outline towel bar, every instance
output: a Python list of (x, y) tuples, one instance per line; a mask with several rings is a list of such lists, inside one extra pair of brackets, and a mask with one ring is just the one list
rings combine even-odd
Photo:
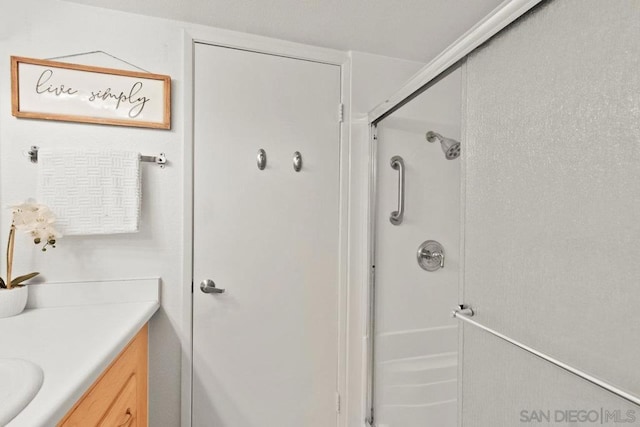
[(635, 405), (640, 406), (640, 399), (639, 397), (624, 391), (608, 383), (582, 371), (541, 352), (477, 322), (471, 318), (475, 313), (471, 307), (464, 305), (460, 305), (452, 312), (452, 316), (489, 333), (507, 342), (536, 356), (541, 359), (583, 379), (584, 380), (601, 388)]
[(158, 164), (161, 168), (164, 168), (167, 162), (166, 158), (165, 153), (160, 153), (159, 156), (151, 156), (141, 155), (140, 157), (140, 161), (143, 162), (150, 162)]
[[(167, 159), (165, 153), (160, 153), (159, 156), (152, 156), (140, 155), (140, 162), (148, 162), (155, 163), (162, 168), (164, 168), (167, 162)], [(38, 153), (39, 147), (35, 146), (31, 146), (29, 150), (26, 153), (26, 157), (27, 155), (32, 163), (38, 163)]]

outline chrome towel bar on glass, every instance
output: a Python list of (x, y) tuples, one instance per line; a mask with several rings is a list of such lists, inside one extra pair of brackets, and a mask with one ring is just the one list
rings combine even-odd
[[(163, 169), (167, 163), (167, 159), (165, 153), (160, 153), (159, 156), (152, 156), (140, 155), (140, 162), (148, 162), (155, 163)], [(31, 146), (29, 150), (26, 154), (29, 158), (32, 163), (38, 163), (38, 155), (39, 147), (35, 146)]]
[(535, 356), (581, 378), (582, 379), (635, 405), (640, 406), (640, 397), (633, 395), (618, 388), (608, 383), (582, 371), (524, 344), (492, 329), (479, 323), (471, 318), (475, 315), (472, 308), (464, 305), (460, 305), (452, 312), (452, 316), (489, 333)]

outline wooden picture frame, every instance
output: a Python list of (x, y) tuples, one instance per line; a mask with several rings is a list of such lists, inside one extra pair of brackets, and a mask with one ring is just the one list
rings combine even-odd
[(25, 118), (139, 127), (162, 129), (171, 129), (171, 77), (165, 75), (123, 70), (12, 56), (11, 63), (12, 115), (19, 118)]

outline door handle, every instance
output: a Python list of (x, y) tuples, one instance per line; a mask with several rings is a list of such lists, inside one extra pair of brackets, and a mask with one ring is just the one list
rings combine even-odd
[(205, 279), (207, 280), (203, 280), (200, 284), (200, 288), (203, 293), (211, 293), (220, 294), (225, 292), (225, 289), (219, 288), (217, 288), (213, 280), (209, 279)]
[(397, 210), (392, 212), (390, 216), (390, 222), (394, 225), (399, 225), (402, 223), (404, 214), (405, 185), (405, 175), (404, 162), (401, 156), (393, 156), (390, 162), (391, 166), (394, 170), (398, 170), (398, 206)]

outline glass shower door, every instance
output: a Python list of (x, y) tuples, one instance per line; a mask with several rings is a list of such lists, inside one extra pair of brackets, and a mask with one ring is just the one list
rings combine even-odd
[[(455, 427), (457, 423), (458, 327), (449, 314), (458, 300), (460, 228), (460, 161), (457, 157), (460, 147), (454, 145), (461, 137), (461, 72), (458, 68), (405, 106), (377, 124), (375, 255), (375, 288), (373, 366), (373, 394), (374, 424), (378, 427), (405, 427), (420, 426)], [(436, 132), (438, 137), (431, 136), (432, 143), (425, 138), (428, 131)]]

